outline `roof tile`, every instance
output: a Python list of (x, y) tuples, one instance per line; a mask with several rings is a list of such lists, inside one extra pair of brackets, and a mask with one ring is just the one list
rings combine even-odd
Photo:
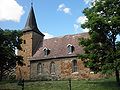
[[(66, 35), (62, 37), (57, 37), (49, 39), (47, 39), (43, 40), (43, 47), (40, 47), (38, 51), (34, 54), (32, 58), (29, 59), (32, 60), (39, 60), (46, 59), (55, 58), (66, 57), (77, 56), (77, 54), (84, 53), (83, 49), (80, 45), (79, 47), (78, 41), (79, 43), (78, 38), (83, 38), (81, 37), (88, 38), (89, 34), (88, 36), (88, 33), (80, 33), (82, 34), (67, 35)], [(70, 44), (74, 46), (74, 50), (72, 54), (69, 54), (67, 50), (67, 45)], [(50, 50), (50, 54), (47, 54), (49, 55), (45, 57), (44, 55), (44, 51), (43, 50), (45, 47), (49, 49)]]

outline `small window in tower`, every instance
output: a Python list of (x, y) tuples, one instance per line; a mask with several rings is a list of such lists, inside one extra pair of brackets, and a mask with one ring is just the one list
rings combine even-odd
[(48, 56), (46, 55), (50, 54), (50, 49), (46, 48), (43, 49), (44, 53), (44, 56)]
[(74, 46), (70, 44), (67, 45), (68, 54), (72, 54), (74, 50)]
[(24, 44), (26, 44), (26, 40), (24, 40)]
[(24, 50), (23, 50), (24, 52), (26, 51)]

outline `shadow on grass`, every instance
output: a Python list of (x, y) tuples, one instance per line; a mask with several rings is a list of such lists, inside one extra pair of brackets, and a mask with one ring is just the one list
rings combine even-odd
[(18, 90), (16, 89), (0, 89), (1, 90)]
[(14, 83), (18, 81), (19, 80), (2, 80), (1, 82), (0, 80), (0, 84), (5, 83)]
[(98, 80), (96, 81), (89, 81), (85, 83), (88, 84), (94, 84), (100, 86), (100, 87), (109, 88), (115, 87), (120, 88), (120, 84), (119, 86), (118, 83), (115, 81), (102, 80)]

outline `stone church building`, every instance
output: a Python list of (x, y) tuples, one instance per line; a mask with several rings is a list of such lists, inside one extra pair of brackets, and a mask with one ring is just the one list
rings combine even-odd
[(87, 68), (84, 67), (82, 60), (78, 59), (76, 55), (84, 53), (83, 49), (78, 43), (78, 38), (83, 38), (81, 37), (88, 38), (88, 33), (84, 33), (71, 35), (66, 35), (62, 37), (56, 37), (48, 39), (44, 39), (44, 34), (41, 32), (39, 30), (37, 26), (36, 20), (34, 12), (32, 5), (27, 20), (27, 21), (25, 26), (23, 30), (23, 36), (21, 37), (23, 40), (22, 47), (22, 51), (18, 51), (18, 54), (22, 56), (23, 56), (25, 65), (21, 67), (20, 66), (16, 66), (16, 78), (18, 79), (22, 78), (26, 80), (34, 80), (51, 79), (55, 79), (55, 80), (71, 78), (74, 79), (96, 78), (100, 77), (99, 76), (98, 74), (91, 73), (91, 71)]

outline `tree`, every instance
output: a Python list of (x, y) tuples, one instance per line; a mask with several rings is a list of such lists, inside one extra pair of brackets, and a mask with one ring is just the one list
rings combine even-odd
[(20, 56), (17, 56), (15, 53), (16, 48), (17, 49), (21, 50), (22, 49), (20, 45), (22, 43), (22, 39), (21, 41), (20, 37), (22, 34), (22, 32), (21, 31), (13, 30), (4, 30), (0, 29), (0, 81), (2, 80), (3, 76), (7, 75), (8, 73), (9, 72), (13, 69), (15, 68), (17, 62), (19, 65), (23, 65), (22, 60), (24, 59)]
[(90, 68), (92, 70), (96, 72), (111, 73), (115, 72), (116, 78), (116, 80), (119, 84), (119, 79), (120, 61), (120, 43), (116, 40), (118, 35), (120, 35), (120, 0), (94, 0), (96, 1), (92, 3), (91, 7), (87, 8), (85, 8), (83, 12), (88, 20), (82, 25), (82, 28), (88, 28), (89, 30), (89, 38), (87, 39), (84, 38), (80, 39), (79, 44), (83, 46), (84, 48), (85, 53), (78, 56), (84, 61), (85, 66)]

